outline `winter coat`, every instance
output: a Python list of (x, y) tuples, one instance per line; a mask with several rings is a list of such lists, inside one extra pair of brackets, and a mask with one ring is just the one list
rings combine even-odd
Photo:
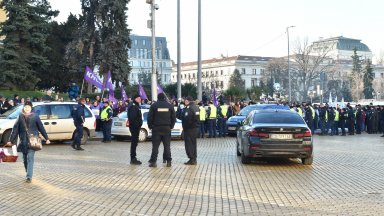
[(16, 121), (11, 133), (10, 140), (13, 144), (16, 144), (16, 139), (19, 135), (20, 143), (18, 147), (18, 152), (22, 152), (23, 154), (27, 154), (28, 152), (28, 146), (29, 138), (27, 134), (27, 131), (25, 126), (27, 126), (29, 134), (37, 136), (41, 133), (45, 140), (48, 140), (48, 136), (44, 127), (38, 115), (34, 113), (32, 113), (29, 115), (25, 115), (23, 114), (24, 113), (20, 114)]

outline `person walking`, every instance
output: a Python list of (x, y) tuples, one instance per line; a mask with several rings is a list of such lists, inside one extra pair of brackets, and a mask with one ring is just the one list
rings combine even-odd
[(158, 101), (152, 104), (149, 111), (148, 116), (148, 121), (147, 119), (148, 126), (152, 131), (152, 152), (151, 157), (149, 161), (149, 167), (157, 167), (157, 163), (156, 165), (158, 155), (158, 151), (160, 143), (163, 142), (164, 148), (164, 152), (165, 160), (167, 160), (167, 167), (171, 167), (171, 160), (172, 162), (170, 145), (171, 135), (171, 130), (174, 126), (176, 122), (176, 116), (175, 111), (173, 107), (170, 103), (166, 101), (165, 93), (159, 93), (158, 96)]
[(141, 99), (140, 95), (135, 95), (134, 98), (133, 103), (129, 106), (127, 114), (128, 118), (129, 128), (131, 135), (131, 142), (130, 155), (131, 159), (130, 164), (135, 165), (141, 165), (142, 163), (141, 161), (137, 160), (137, 156), (136, 151), (138, 145), (139, 137), (140, 130), (143, 123), (142, 115), (140, 106), (141, 104), (142, 99)]
[(81, 146), (81, 140), (83, 136), (83, 125), (85, 121), (85, 102), (86, 102), (85, 98), (80, 98), (78, 104), (74, 107), (72, 111), (72, 115), (75, 127), (76, 127), (74, 138), (72, 145), (71, 145), (73, 149), (82, 151), (84, 150)]
[(11, 146), (15, 143), (17, 136), (19, 137), (20, 143), (17, 148), (18, 152), (23, 152), (23, 157), (24, 167), (26, 171), (26, 182), (31, 183), (33, 175), (33, 171), (35, 150), (28, 148), (29, 139), (28, 134), (35, 135), (33, 136), (38, 136), (40, 132), (46, 141), (46, 144), (51, 144), (45, 129), (37, 113), (32, 113), (32, 103), (27, 101), (24, 105), (22, 112), (19, 116), (13, 127), (11, 135), (9, 140), (5, 146)]
[(182, 123), (184, 134), (185, 147), (186, 153), (189, 159), (190, 160), (184, 163), (186, 165), (196, 165), (197, 161), (196, 162), (197, 154), (197, 143), (198, 129), (200, 117), (200, 114), (199, 109), (195, 104), (192, 98), (193, 97), (187, 96), (184, 102), (186, 107), (183, 114), (182, 119)]
[(111, 133), (112, 123), (113, 111), (109, 103), (107, 102), (102, 105), (104, 106), (100, 114), (100, 119), (102, 123), (103, 138), (102, 142), (106, 143), (110, 143), (111, 141)]

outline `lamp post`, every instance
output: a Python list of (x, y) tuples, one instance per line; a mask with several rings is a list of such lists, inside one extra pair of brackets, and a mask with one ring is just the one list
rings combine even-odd
[(180, 0), (178, 0), (177, 3), (177, 98), (181, 98), (181, 50), (180, 41), (181, 43), (180, 34)]
[(201, 0), (198, 0), (198, 57), (197, 64), (198, 62), (197, 75), (197, 99), (201, 101), (202, 99), (202, 62), (201, 57), (202, 59), (201, 48)]
[(157, 10), (160, 8), (159, 7), (156, 3), (155, 5), (155, 0), (146, 0), (146, 4), (150, 4), (151, 10), (151, 14), (150, 12), (151, 17), (151, 21), (147, 22), (151, 24), (147, 26), (150, 28), (151, 28), (152, 38), (152, 65), (151, 84), (151, 89), (152, 101), (157, 101), (157, 84), (156, 65), (156, 46), (155, 27), (155, 10)]
[(292, 93), (291, 88), (291, 80), (290, 65), (290, 61), (289, 57), (290, 53), (289, 38), (289, 28), (292, 28), (296, 26), (289, 26), (287, 27), (286, 28), (287, 35), (288, 49), (288, 53), (287, 60), (288, 68), (289, 84), (289, 101), (291, 104), (291, 97)]

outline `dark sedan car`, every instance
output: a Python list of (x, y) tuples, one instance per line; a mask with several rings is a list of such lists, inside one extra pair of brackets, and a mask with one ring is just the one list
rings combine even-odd
[(236, 132), (238, 128), (238, 123), (244, 120), (249, 113), (253, 110), (275, 109), (280, 109), (289, 110), (289, 108), (290, 107), (281, 105), (273, 104), (256, 104), (254, 105), (250, 105), (245, 107), (236, 115), (229, 118), (226, 123), (227, 127), (227, 133), (230, 135), (236, 135)]
[(251, 162), (251, 158), (258, 157), (276, 157), (297, 158), (301, 158), (303, 165), (311, 165), (313, 161), (313, 146), (312, 135), (303, 118), (296, 113), (289, 110), (256, 110), (249, 113), (249, 114), (241, 124), (237, 132), (237, 146), (236, 150), (238, 156), (241, 156), (242, 163), (246, 164)]

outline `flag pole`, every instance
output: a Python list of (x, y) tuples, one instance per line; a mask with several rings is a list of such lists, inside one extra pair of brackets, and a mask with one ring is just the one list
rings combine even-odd
[(80, 98), (82, 97), (83, 88), (84, 84), (84, 77), (83, 79), (82, 85), (81, 89)]

